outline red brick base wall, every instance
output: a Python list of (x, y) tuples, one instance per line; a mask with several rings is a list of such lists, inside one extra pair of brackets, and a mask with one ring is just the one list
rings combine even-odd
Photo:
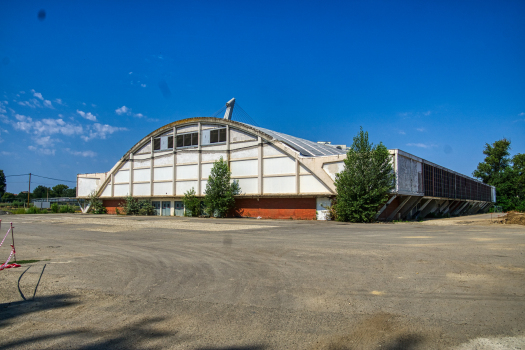
[(259, 200), (251, 198), (242, 198), (240, 199), (236, 199), (236, 208), (234, 216), (251, 217), (259, 217), (266, 219), (294, 219), (313, 220), (316, 216), (316, 198), (260, 198)]
[(103, 200), (103, 206), (106, 207), (108, 215), (109, 214), (116, 214), (116, 208), (120, 206), (118, 205), (124, 201), (123, 199), (118, 199), (120, 200)]

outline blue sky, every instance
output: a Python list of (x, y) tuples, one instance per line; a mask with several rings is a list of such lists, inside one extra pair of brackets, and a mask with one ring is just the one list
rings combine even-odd
[[(233, 97), (260, 126), (310, 140), (350, 145), (361, 125), (376, 144), (381, 141), (389, 148), (398, 148), (470, 176), (483, 157), (483, 145), (505, 137), (512, 140), (512, 154), (525, 152), (525, 1), (358, 1), (337, 2), (305, 1), (253, 2), (101, 1), (0, 1), (0, 167), (7, 175), (29, 173), (74, 181), (77, 173), (106, 172), (132, 146), (148, 133), (172, 121), (197, 116), (211, 116)], [(8, 178), (8, 191), (17, 193), (28, 188), (23, 178)], [(56, 181), (35, 178), (36, 184), (55, 185)], [(37, 17), (40, 10), (45, 10), (45, 19)]]

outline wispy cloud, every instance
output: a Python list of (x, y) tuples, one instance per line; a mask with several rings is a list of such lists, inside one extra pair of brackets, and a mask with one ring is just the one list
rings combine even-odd
[(145, 84), (141, 84), (141, 87), (145, 88), (147, 85)]
[(33, 89), (30, 91), (33, 93), (33, 97), (34, 96), (40, 99), (40, 100), (44, 100), (44, 99), (41, 93), (37, 92)]
[(116, 114), (119, 115), (126, 115), (135, 117), (140, 118), (144, 118), (145, 116), (141, 113), (133, 113), (131, 108), (127, 107), (125, 105), (115, 110)]
[(65, 105), (63, 101), (61, 100), (63, 99), (58, 98), (54, 100), (54, 102), (60, 105)]
[(97, 121), (97, 120), (96, 116), (89, 112), (87, 113), (80, 110), (76, 110), (77, 113), (82, 117), (88, 120), (93, 121)]
[(522, 112), (517, 115), (519, 116), (525, 116), (525, 112)]
[(44, 100), (43, 105), (44, 103), (44, 106), (49, 108), (54, 109), (54, 108), (50, 100)]
[(426, 131), (426, 129), (422, 127), (418, 128), (416, 128), (417, 131), (422, 132)]
[(71, 154), (76, 156), (89, 157), (94, 157), (98, 154), (90, 150), (82, 151), (74, 151), (68, 148), (66, 148), (65, 151)]
[(95, 138), (105, 139), (108, 134), (112, 134), (119, 131), (125, 131), (128, 129), (124, 127), (116, 127), (105, 124), (104, 125), (97, 123), (95, 123), (89, 130), (87, 134), (80, 137), (85, 141), (88, 141)]
[(55, 155), (55, 150), (53, 149), (44, 148), (36, 147), (31, 145), (27, 147), (29, 148), (28, 149), (44, 155)]
[(424, 148), (426, 149), (436, 147), (438, 146), (433, 144), (415, 143), (408, 143), (405, 145), (412, 147)]
[(400, 129), (399, 134), (404, 135), (406, 134), (405, 131), (401, 130)]
[(77, 134), (82, 134), (84, 130), (81, 125), (76, 125), (64, 122), (62, 119), (44, 119), (35, 121), (30, 117), (18, 114), (15, 114), (16, 121), (11, 121), (10, 124), (17, 130), (18, 130), (37, 135), (44, 135), (61, 134), (69, 136)]
[(423, 112), (424, 117), (425, 116), (427, 116), (431, 115), (431, 111), (425, 111), (427, 112)]

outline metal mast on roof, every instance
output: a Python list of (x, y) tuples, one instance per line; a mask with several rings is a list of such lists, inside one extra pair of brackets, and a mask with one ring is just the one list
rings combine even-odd
[(235, 98), (232, 98), (231, 100), (226, 103), (226, 107), (227, 107), (224, 115), (224, 119), (229, 120), (231, 120), (232, 115), (234, 106), (235, 104)]

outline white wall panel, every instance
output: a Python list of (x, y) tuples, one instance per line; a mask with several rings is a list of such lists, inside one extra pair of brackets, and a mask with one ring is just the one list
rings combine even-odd
[(78, 180), (78, 196), (88, 196), (93, 192), (97, 190), (99, 179), (91, 178), (83, 178), (79, 177)]
[(336, 162), (334, 163), (324, 163), (322, 167), (325, 172), (335, 181), (335, 174), (336, 174), (344, 170), (344, 162)]
[(173, 183), (171, 182), (163, 182), (161, 183), (154, 183), (154, 195), (172, 195), (173, 193)]
[(197, 185), (198, 185), (197, 181), (178, 181), (176, 184), (176, 192), (178, 196), (182, 196), (185, 193), (193, 188), (194, 188), (195, 191), (197, 191)]
[(246, 158), (257, 158), (258, 156), (258, 148), (251, 148), (249, 149), (234, 151), (231, 152), (231, 159)]
[(330, 192), (318, 179), (311, 175), (303, 175), (301, 176), (300, 177), (300, 193), (330, 193)]
[(295, 174), (295, 168), (296, 164), (294, 160), (288, 157), (283, 157), (281, 158), (275, 158), (263, 159), (263, 175), (268, 175), (289, 174)]
[(123, 170), (129, 169), (130, 167), (130, 161), (126, 161), (120, 169)]
[(114, 182), (117, 183), (124, 183), (128, 182), (129, 184), (129, 177), (130, 175), (129, 170), (120, 170), (115, 174), (114, 178)]
[(252, 175), (257, 176), (258, 174), (258, 160), (244, 160), (242, 161), (232, 161), (230, 162), (230, 166), (232, 174), (232, 176), (250, 176)]
[(177, 180), (182, 179), (197, 179), (198, 177), (198, 165), (189, 165), (185, 166), (177, 166), (176, 172)]
[[(103, 191), (101, 195), (101, 197), (111, 197), (111, 191), (112, 185), (110, 184), (109, 183)], [(129, 185), (124, 185), (127, 186), (128, 186), (129, 189)]]
[(247, 133), (234, 129), (230, 129), (230, 142), (232, 143), (246, 141), (250, 141), (255, 140), (258, 138), (255, 136)]
[(241, 191), (242, 194), (257, 194), (258, 192), (258, 179), (256, 178), (245, 178), (241, 179), (235, 179), (235, 181), (238, 181)]
[(161, 168), (154, 168), (154, 180), (157, 181), (169, 180), (173, 180), (173, 167), (163, 167)]
[(214, 161), (218, 161), (221, 157), (226, 161), (227, 160), (227, 156), (226, 153), (218, 152), (216, 153), (202, 153), (202, 159), (201, 157), (202, 162)]
[(233, 150), (240, 149), (244, 149), (248, 147), (258, 146), (258, 140), (253, 140), (255, 141), (248, 141), (240, 143), (231, 143), (230, 145), (230, 149)]
[[(122, 184), (120, 185), (114, 185), (114, 196), (117, 197), (124, 197), (128, 195), (129, 195), (129, 185), (127, 184)], [(148, 185), (149, 187), (149, 184)]]
[(198, 131), (198, 125), (196, 124), (192, 124), (190, 125), (181, 127), (177, 127), (177, 134), (183, 133), (192, 132)]
[(173, 155), (171, 154), (168, 155), (160, 157), (156, 157), (154, 160), (154, 165), (157, 166), (168, 165), (172, 165), (173, 163)]
[(176, 158), (177, 164), (192, 163), (197, 163), (198, 161), (198, 153), (194, 152), (180, 152), (179, 154), (178, 152)]
[(135, 153), (138, 154), (151, 153), (151, 142), (149, 142), (138, 151)]
[[(206, 186), (208, 181), (206, 180), (201, 180), (201, 194), (204, 195), (206, 190)], [(196, 191), (198, 190), (196, 189), (195, 189)]]
[(208, 178), (210, 174), (211, 170), (213, 166), (213, 163), (206, 163), (201, 165), (201, 174), (202, 178)]
[(134, 159), (134, 166), (135, 170), (137, 168), (150, 167), (151, 165), (151, 159)]
[(263, 156), (270, 156), (281, 155), (285, 155), (284, 153), (271, 145), (267, 144), (266, 143), (263, 147)]
[(149, 169), (141, 169), (137, 170), (134, 170), (134, 172), (133, 181), (136, 182), (151, 181), (151, 170)]
[(295, 176), (287, 176), (283, 177), (271, 177), (263, 178), (263, 190), (265, 194), (278, 193), (295, 193), (296, 189), (296, 183)]
[(133, 187), (133, 195), (136, 196), (147, 196), (151, 195), (151, 188), (149, 183), (145, 183), (143, 184), (134, 184)]

